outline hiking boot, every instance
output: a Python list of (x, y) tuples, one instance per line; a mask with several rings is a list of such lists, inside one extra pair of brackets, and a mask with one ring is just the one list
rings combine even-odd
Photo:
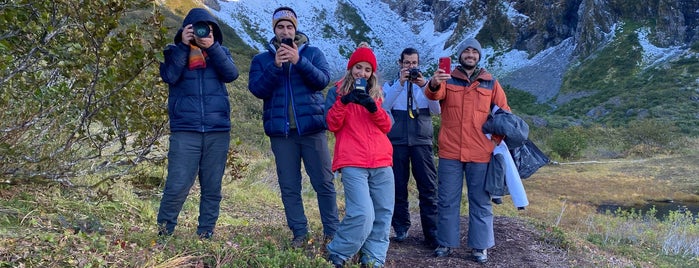
[(475, 262), (482, 263), (488, 262), (487, 261), (487, 250), (485, 249), (473, 249), (471, 254), (472, 258)]
[(198, 236), (200, 239), (211, 239), (211, 238), (213, 235), (214, 234), (213, 231), (207, 231), (205, 232), (199, 233)]
[(442, 246), (438, 246), (434, 251), (434, 256), (437, 257), (445, 257), (451, 255), (453, 251), (451, 248)]
[(361, 255), (359, 259), (361, 268), (381, 268), (384, 266), (377, 259), (373, 258), (366, 254), (362, 253), (359, 255)]
[(296, 236), (292, 239), (291, 244), (293, 248), (301, 248), (305, 246), (307, 242), (307, 236), (305, 235), (298, 235), (300, 236)]
[(161, 237), (172, 236), (174, 231), (175, 230), (168, 230), (165, 226), (165, 224), (159, 224), (158, 227), (158, 236)]
[(392, 239), (396, 242), (403, 242), (408, 236), (407, 231), (396, 231), (396, 236)]
[(334, 239), (334, 235), (326, 235), (328, 234), (324, 235), (323, 242), (323, 247), (324, 247), (328, 244)]
[(168, 230), (159, 230), (157, 235), (159, 236), (157, 237), (164, 237), (171, 236), (174, 234), (171, 232), (166, 231)]
[(163, 246), (168, 243), (168, 242), (172, 237), (173, 234), (166, 231), (159, 231), (157, 236), (155, 245), (153, 245), (160, 248)]
[(335, 268), (342, 268), (344, 265), (344, 261), (339, 255), (335, 254), (329, 254), (328, 259)]

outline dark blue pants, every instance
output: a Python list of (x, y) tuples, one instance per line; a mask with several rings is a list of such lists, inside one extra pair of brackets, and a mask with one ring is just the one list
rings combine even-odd
[(199, 211), (197, 235), (213, 231), (218, 218), (221, 198), (221, 186), (229, 147), (230, 137), (230, 132), (212, 132), (208, 133), (190, 132), (173, 132), (169, 137), (170, 142), (168, 156), (168, 174), (157, 218), (158, 225), (165, 228), (168, 233), (172, 233), (177, 223), (177, 219), (190, 190), (198, 174), (201, 191), (201, 195)]
[(431, 243), (435, 242), (437, 229), (436, 225), (437, 221), (437, 191), (436, 170), (434, 162), (432, 147), (431, 145), (410, 146), (404, 145), (393, 145), (393, 171), (395, 179), (395, 204), (392, 225), (396, 232), (408, 230), (411, 224), (410, 217), (408, 197), (408, 185), (411, 169), (418, 190), (421, 221), (424, 237), (426, 242)]
[(318, 133), (302, 136), (294, 132), (287, 137), (270, 137), (271, 147), (274, 154), (282, 201), (284, 206), (287, 223), (294, 236), (306, 235), (308, 231), (308, 223), (306, 218), (301, 194), (302, 187), (301, 160), (311, 183), (316, 193), (324, 234), (329, 235), (334, 235), (339, 223), (336, 198), (336, 194), (331, 167), (331, 160), (327, 140), (326, 131)]

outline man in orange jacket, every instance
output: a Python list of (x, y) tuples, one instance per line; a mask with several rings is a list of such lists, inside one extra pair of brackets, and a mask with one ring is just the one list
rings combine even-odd
[(487, 119), (492, 103), (509, 111), (505, 93), (497, 80), (483, 68), (478, 68), (478, 63), (483, 55), (480, 43), (472, 38), (462, 42), (457, 50), (459, 66), (450, 74), (441, 69), (437, 70), (425, 91), (427, 98), (440, 101), (442, 110), (440, 131), (438, 139), (439, 149), (438, 176), (438, 206), (437, 241), (439, 245), (435, 250), (435, 256), (442, 257), (451, 254), (453, 248), (460, 246), (459, 214), (464, 175), (467, 183), (469, 210), (468, 246), (472, 249), (472, 260), (482, 263), (487, 262), (487, 249), (494, 246), (493, 215), (489, 195), (485, 190), (485, 182), (487, 167), (498, 138), (491, 139), (483, 133), (482, 128)]

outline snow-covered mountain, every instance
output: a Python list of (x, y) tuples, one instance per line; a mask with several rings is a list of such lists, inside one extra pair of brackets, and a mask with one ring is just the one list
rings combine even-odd
[[(321, 48), (333, 69), (333, 78), (338, 79), (342, 75), (349, 55), (360, 41), (368, 41), (376, 52), (381, 78), (394, 79), (400, 52), (407, 47), (416, 47), (421, 53), (422, 69), (430, 74), (440, 56), (454, 56), (459, 42), (467, 37), (477, 37), (484, 47), (485, 57), (481, 62), (504, 84), (530, 92), (542, 103), (558, 96), (565, 72), (573, 65), (578, 64), (614, 40), (630, 18), (658, 21), (653, 27), (640, 27), (635, 31), (644, 54), (642, 62), (628, 62), (644, 68), (683, 57), (694, 56), (688, 47), (699, 40), (699, 1), (672, 0), (660, 1), (641, 0), (630, 3), (608, 0), (500, 1), (444, 0), (338, 0), (316, 1), (272, 0), (236, 0), (222, 1), (205, 1), (215, 15), (234, 29), (245, 42), (260, 51), (273, 35), (271, 15), (273, 10), (281, 6), (291, 6), (298, 14), (299, 30), (309, 36), (311, 44)], [(532, 79), (532, 74), (537, 74), (537, 79)]]
[[(355, 9), (357, 14), (370, 29), (365, 38), (372, 46), (379, 62), (379, 69), (386, 70), (392, 70), (401, 51), (408, 46), (419, 48), (422, 53), (421, 60), (425, 63), (435, 62), (440, 55), (452, 55), (454, 47), (443, 48), (446, 41), (454, 30), (442, 32), (435, 31), (431, 18), (427, 13), (424, 19), (407, 22), (404, 18), (392, 11), (388, 4), (380, 1), (307, 1), (277, 0), (270, 1), (240, 0), (238, 1), (221, 1), (219, 10), (211, 10), (215, 15), (235, 29), (244, 41), (258, 50), (265, 50), (264, 46), (274, 34), (272, 27), (272, 11), (281, 6), (288, 6), (293, 8), (298, 15), (299, 25), (299, 30), (309, 36), (311, 44), (321, 48), (325, 53), (330, 65), (334, 67), (334, 75), (338, 77), (344, 71), (349, 53), (357, 46), (357, 42), (343, 32), (352, 30), (355, 26), (340, 14), (344, 7), (348, 6)], [(452, 5), (463, 4), (463, 1), (452, 1)], [(414, 33), (415, 28), (421, 29)]]

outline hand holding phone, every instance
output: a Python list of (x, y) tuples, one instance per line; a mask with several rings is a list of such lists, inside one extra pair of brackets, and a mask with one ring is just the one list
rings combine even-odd
[(451, 70), (451, 61), (449, 57), (440, 57), (439, 60), (439, 67), (437, 68), (444, 70), (446, 74), (450, 74)]
[(367, 80), (363, 78), (357, 78), (359, 79), (355, 79), (355, 83), (354, 86), (355, 90), (358, 90), (366, 92)]

